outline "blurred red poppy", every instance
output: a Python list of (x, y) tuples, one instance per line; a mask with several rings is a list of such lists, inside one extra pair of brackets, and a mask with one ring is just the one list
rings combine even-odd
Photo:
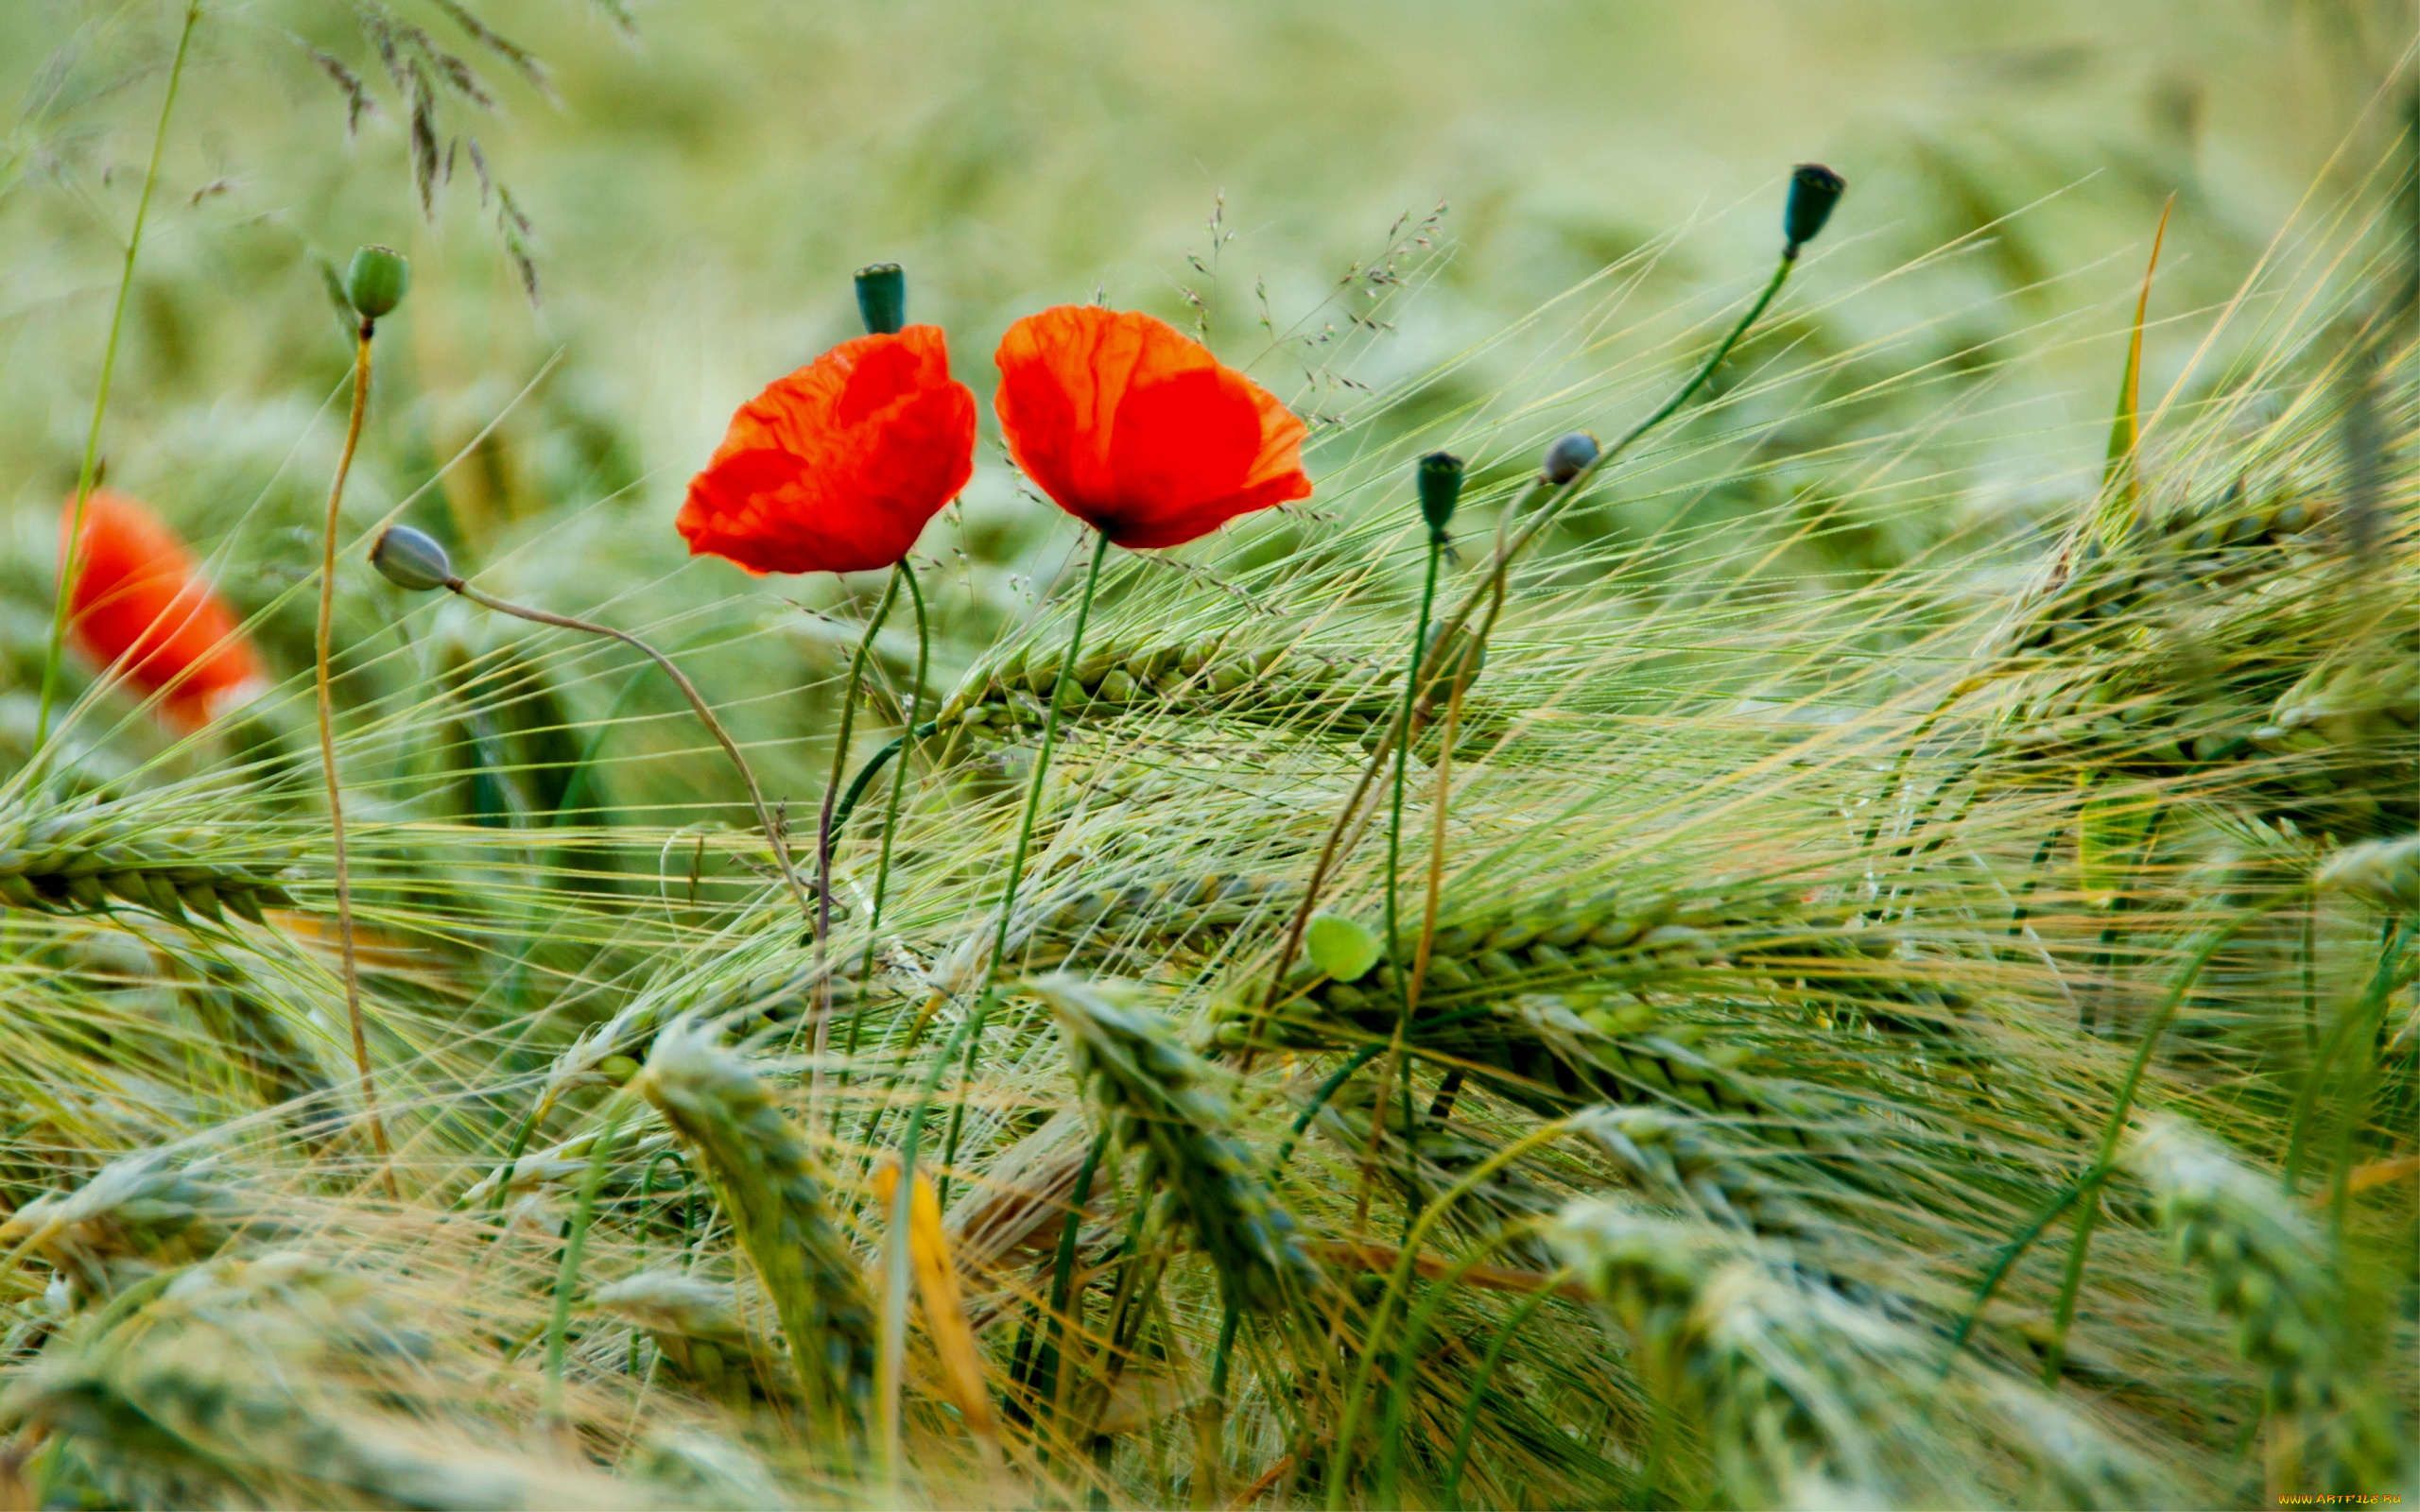
[(950, 377), (944, 335), (936, 325), (909, 325), (898, 332), (854, 338), (772, 385), (738, 410), (709, 465), (693, 479), (676, 523), (694, 554), (716, 554), (756, 573), (853, 572), (890, 567), (905, 557), (930, 518), (965, 486), (972, 473), (977, 418), (972, 391)]
[[(75, 641), (89, 658), (148, 694), (163, 695), (161, 707), (173, 723), (195, 729), (264, 682), (262, 662), (229, 608), (216, 595), (181, 541), (148, 507), (131, 498), (98, 490), (88, 497), (70, 602)], [(61, 518), (62, 549), (74, 514), (72, 500)]]
[(994, 357), (1003, 376), (994, 402), (1014, 461), (1061, 507), (1100, 530), (1115, 543), (1133, 550), (1171, 546), (1198, 538), (1238, 515), (1311, 495), (1312, 486), (1299, 460), (1306, 427), (1275, 398), (1164, 322), (1145, 314), (1061, 305), (1019, 320), (1008, 331)]

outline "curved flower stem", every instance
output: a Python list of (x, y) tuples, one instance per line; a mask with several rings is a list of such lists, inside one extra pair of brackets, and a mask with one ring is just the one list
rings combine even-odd
[(1503, 1146), (1456, 1180), (1411, 1226), (1374, 1313), (1360, 1361), (1349, 1388), (1337, 1431), (1327, 1478), (1331, 1512), (1343, 1507), (1348, 1492), (1347, 1478), (1354, 1440), (1383, 1336), (1406, 1291), (1421, 1247), (1431, 1228), (1460, 1199), (1510, 1164), (1563, 1136), (1574, 1126), (1574, 1117), (1551, 1122)]
[[(996, 1000), (1016, 898), (1043, 796), (1061, 715), (1080, 653), (1088, 618), (1111, 541), (1106, 534), (1099, 533), (1081, 593), (1068, 647), (1060, 661), (1000, 906), (982, 996), (958, 1036), (965, 1042), (961, 1082), (973, 1076), (982, 1025)], [(947, 1185), (962, 1127), (965, 1105), (962, 1095), (951, 1112), (937, 1191), (946, 1207)], [(948, 1057), (946, 1053), (928, 1081), (915, 1116), (920, 1118)]]
[(322, 758), (331, 830), (342, 980), (349, 1026), (364, 1108), (389, 1197), (399, 1197), (389, 1143), (380, 1117), (361, 1002), (351, 895), (347, 841), (338, 768), (333, 734), (332, 626), (337, 533), (343, 491), (365, 423), (372, 372), (373, 319), (363, 318), (358, 329), (349, 424), (330, 490), (325, 516), (315, 639), (315, 678), (318, 735)]
[(667, 657), (641, 639), (618, 628), (508, 602), (479, 591), (458, 576), (446, 581), (447, 590), (486, 608), (535, 623), (614, 639), (644, 654), (666, 673), (686, 698), (698, 717), (720, 746), (745, 784), (753, 812), (770, 845), (780, 869), (801, 916), (812, 929), (816, 916), (798, 876), (785, 838), (766, 804), (759, 786), (742, 752), (689, 679)]
[[(1541, 476), (1508, 508), (1507, 522), (1526, 509), (1533, 509), (1523, 527), (1501, 539), (1487, 578), (1472, 588), (1454, 611), (1441, 620), (1433, 644), (1421, 660), (1419, 681), (1431, 681), (1442, 665), (1446, 644), (1492, 593), (1500, 598), (1511, 564), (1537, 535), (1575, 501), (1609, 463), (1678, 411), (1707, 381), (1777, 296), (1794, 266), (1797, 248), (1789, 246), (1761, 293), (1694, 373), (1668, 400), (1561, 485)], [(1372, 753), (1361, 780), (1334, 821), (1290, 923), (1263, 1001), (1261, 1017), (1273, 1010), (1287, 972), (1301, 951), (1304, 935), (1361, 803), (1392, 749), (1392, 730)]]
[[(923, 1132), (941, 1079), (963, 1050), (970, 1076), (983, 1022), (996, 999), (996, 983), (1011, 914), (1055, 738), (1060, 705), (1076, 661), (1109, 543), (1105, 535), (1099, 538), (1086, 578), (1070, 645), (1054, 683), (1041, 745), (1002, 901), (985, 988), (974, 1010), (959, 1024), (930, 1067), (911, 1107), (900, 1148), (899, 1194), (912, 1192)], [(900, 1375), (890, 1364), (904, 1348), (905, 1270), (895, 1260), (887, 1282), (877, 1369), (890, 1371), (878, 1387), (882, 1398), (876, 1406), (885, 1422), (895, 1423)], [(946, 1208), (947, 1170), (955, 1156), (963, 1112), (963, 1101), (953, 1110), (936, 1197)], [(895, 1218), (893, 1231), (905, 1233), (904, 1219)], [(1075, 1211), (1080, 1212), (1083, 1196), (1078, 1196)], [(884, 1454), (894, 1453), (886, 1438)]]
[(189, 0), (172, 61), (147, 165), (124, 255), (121, 276), (104, 352), (95, 405), (81, 461), (69, 526), (58, 564), (54, 609), (43, 669), (36, 727), (28, 761), (38, 760), (44, 750), (55, 699), (58, 678), (87, 503), (96, 485), (99, 439), (110, 395), (137, 257), (158, 177), (170, 118), (179, 91), (192, 36), (201, 13), (200, 0)]
[[(872, 977), (879, 942), (879, 928), (886, 901), (897, 822), (908, 775), (905, 753), (908, 742), (918, 728), (928, 665), (929, 637), (926, 607), (919, 583), (905, 558), (897, 568), (909, 592), (917, 627), (918, 651), (907, 712), (906, 731), (890, 748), (901, 753), (887, 802), (865, 946), (858, 971), (860, 996), (850, 1015), (840, 1076), (845, 1087), (851, 1061), (856, 1054), (864, 1009), (863, 989)], [(826, 833), (827, 849), (843, 816), (836, 816)], [(854, 783), (849, 796), (852, 808), (857, 788)], [(834, 1125), (837, 1133), (839, 1110), (834, 1109)], [(876, 765), (875, 760), (868, 761), (869, 770)]]
[(1322, 1108), (1351, 1075), (1389, 1048), (1384, 1042), (1374, 1042), (1361, 1047), (1317, 1088), (1295, 1120), (1269, 1167), (1268, 1179), (1274, 1183), (1304, 1132)]
[(2055, 1306), (2051, 1332), (2044, 1356), (2043, 1380), (2045, 1386), (2055, 1389), (2064, 1374), (2066, 1338), (2074, 1317), (2091, 1241), (2100, 1211), (2100, 1189), (2111, 1169), (2143, 1076), (2155, 1047), (2175, 1012), (2211, 957), (2246, 924), (2277, 904), (2272, 903), (2242, 912), (2214, 928), (2187, 960), (2145, 1031), (2108, 1117), (2095, 1160), (2080, 1181), (2081, 1211)]
[[(873, 868), (873, 906), (866, 919), (866, 953), (856, 965), (856, 981), (869, 982), (873, 976), (873, 955), (881, 947), (883, 902), (890, 894), (890, 845), (900, 829), (900, 800), (908, 792), (908, 735), (913, 735), (925, 709), (925, 668), (932, 654), (932, 630), (925, 620), (925, 592), (905, 558), (900, 558), (900, 576), (908, 585), (908, 602), (915, 606), (915, 679), (908, 686), (908, 734), (899, 736), (900, 766), (890, 777), (890, 800), (883, 806), (883, 852)], [(850, 1015), (850, 1041), (846, 1055), (856, 1055), (856, 1025), (864, 1017), (864, 1008)]]
[(1428, 537), (1420, 610), (1414, 625), (1401, 703), (1394, 728), (1394, 754), (1384, 881), (1386, 958), (1401, 995), (1401, 1007), (1374, 1097), (1372, 1126), (1356, 1212), (1355, 1231), (1357, 1235), (1365, 1220), (1383, 1136), (1385, 1102), (1396, 1076), (1404, 1078), (1407, 1204), (1415, 1211), (1418, 1206), (1415, 1133), (1409, 1121), (1410, 1079), (1403, 1059), (1403, 1048), (1416, 1004), (1416, 989), (1400, 954), (1399, 873), (1404, 794), (1410, 743), (1410, 725), (1421, 684), (1420, 679), (1444, 537), (1432, 529)]
[(828, 1043), (831, 993), (829, 976), (825, 969), (831, 912), (831, 871), (835, 807), (845, 774), (856, 699), (873, 644), (896, 598), (903, 563), (895, 566), (855, 649), (844, 689), (838, 727), (836, 734), (831, 772), (824, 788), (817, 832), (814, 938), (815, 944), (815, 1006), (812, 1013), (811, 1059), (807, 1117), (814, 1124), (821, 1101), (824, 1076), (821, 1059)]
[[(1430, 850), (1426, 870), (1422, 920), (1410, 973), (1410, 989), (1414, 1003), (1424, 987), (1432, 954), (1442, 899), (1452, 783), (1453, 753), (1460, 725), (1464, 690), (1477, 674), (1478, 641), (1474, 637), (1450, 682), (1445, 713), (1440, 731), (1439, 754), (1435, 766), (1435, 796), (1432, 806)], [(1442, 1077), (1426, 1117), (1432, 1122), (1443, 1124), (1450, 1115), (1466, 1075), (1462, 1068), (1455, 1065)]]

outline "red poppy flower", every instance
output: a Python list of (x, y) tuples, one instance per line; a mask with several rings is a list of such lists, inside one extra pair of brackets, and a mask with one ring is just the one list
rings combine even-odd
[(1306, 426), (1272, 396), (1167, 324), (1145, 314), (1061, 305), (1019, 320), (1007, 333), (994, 358), (1003, 375), (994, 404), (1013, 459), (1059, 506), (1102, 531), (1113, 542), (1134, 550), (1171, 546), (1198, 538), (1238, 515), (1311, 495), (1312, 486), (1299, 461)]
[(735, 413), (723, 442), (691, 484), (676, 524), (694, 554), (717, 554), (756, 573), (855, 572), (893, 566), (905, 557), (930, 518), (966, 485), (972, 473), (977, 417), (972, 390), (950, 378), (944, 335), (936, 325), (910, 325), (898, 332), (854, 338), (772, 385)]
[[(148, 694), (164, 694), (162, 707), (174, 722), (190, 729), (203, 725), (221, 708), (264, 681), (261, 660), (239, 628), (239, 621), (200, 575), (197, 563), (169, 527), (143, 504), (122, 495), (97, 490), (87, 499), (70, 605), (75, 641), (87, 656)], [(72, 500), (61, 517), (62, 546), (74, 516)]]

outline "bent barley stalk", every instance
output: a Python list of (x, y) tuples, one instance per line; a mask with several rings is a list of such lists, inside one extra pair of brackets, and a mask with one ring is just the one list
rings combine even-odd
[(327, 799), (343, 997), (366, 1119), (380, 1163), (380, 1174), (390, 1198), (400, 1198), (389, 1139), (380, 1115), (361, 999), (342, 791), (335, 741), (332, 670), (332, 637), (337, 540), (343, 493), (366, 420), (372, 370), (372, 349), (376, 314), (363, 308), (357, 329), (350, 417), (328, 497), (322, 531), (319, 593), (315, 630), (315, 706)]

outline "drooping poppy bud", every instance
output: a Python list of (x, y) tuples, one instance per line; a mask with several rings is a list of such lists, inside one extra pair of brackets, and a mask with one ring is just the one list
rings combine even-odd
[(1559, 486), (1569, 483), (1596, 460), (1599, 453), (1599, 444), (1594, 435), (1585, 431), (1574, 431), (1558, 438), (1546, 448), (1542, 461), (1542, 472), (1548, 483)]
[(354, 254), (345, 276), (344, 293), (353, 309), (364, 318), (372, 321), (386, 316), (399, 305), (409, 285), (409, 262), (389, 248), (374, 245), (362, 247)]
[(1066, 304), (1025, 318), (1010, 327), (994, 357), (1002, 376), (994, 403), (1011, 455), (1023, 471), (1058, 505), (1129, 550), (1170, 547), (1197, 539), (1236, 516), (1311, 495), (1312, 486), (1299, 460), (1306, 428), (1281, 402), (1163, 321), (1140, 313)]
[(873, 264), (859, 269), (855, 276), (856, 294), (863, 321), (868, 334), (896, 334), (905, 324), (907, 295), (904, 271), (897, 263)]
[(442, 545), (428, 534), (407, 525), (389, 525), (375, 541), (368, 558), (375, 569), (390, 582), (408, 591), (421, 592), (446, 587), (455, 580), (448, 555)]
[(694, 554), (717, 554), (755, 573), (856, 572), (891, 567), (905, 557), (930, 518), (965, 486), (971, 475), (977, 426), (973, 392), (951, 378), (942, 329), (922, 324), (852, 339), (774, 384), (739, 409), (707, 467), (693, 479), (676, 524)]
[(1443, 540), (1459, 502), (1465, 471), (1464, 460), (1450, 453), (1440, 450), (1423, 456), (1417, 465), (1417, 484), (1421, 510), (1433, 539)]
[(1786, 242), (1791, 254), (1821, 232), (1844, 190), (1846, 181), (1837, 173), (1822, 163), (1799, 164), (1794, 170), (1785, 211)]
[[(145, 506), (125, 496), (99, 490), (87, 497), (81, 535), (74, 545), (76, 576), (69, 591), (75, 641), (92, 661), (117, 673), (146, 694), (164, 694), (162, 707), (174, 723), (194, 730), (264, 682), (262, 661), (243, 634), (236, 615), (216, 596), (194, 559), (168, 526)], [(75, 519), (72, 504), (62, 514), (62, 537)]]

